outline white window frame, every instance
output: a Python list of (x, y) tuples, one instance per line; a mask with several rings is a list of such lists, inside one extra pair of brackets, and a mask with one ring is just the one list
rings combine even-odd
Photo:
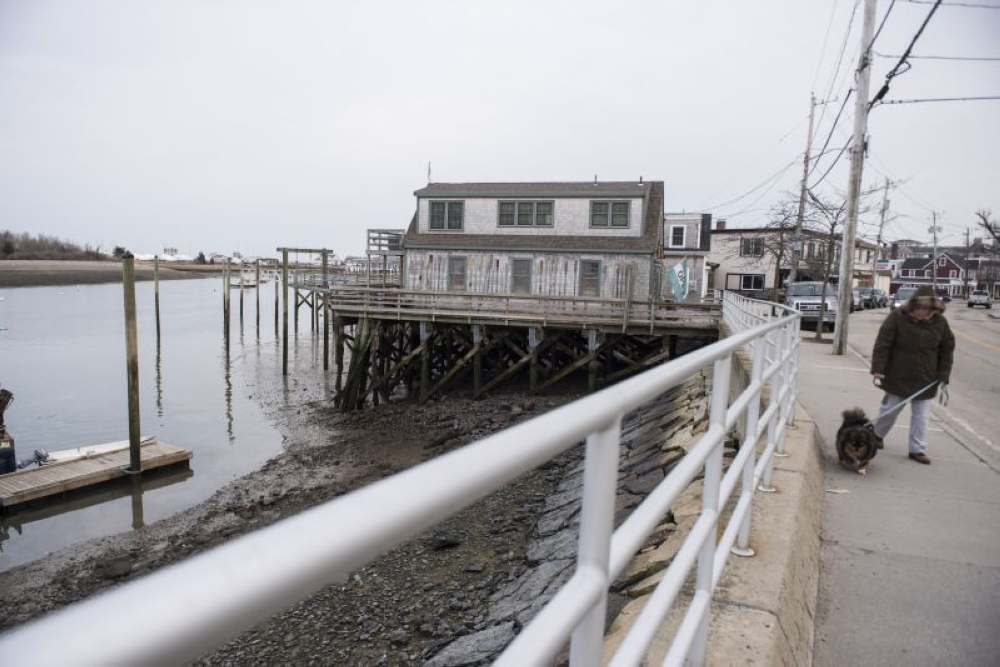
[(740, 257), (763, 257), (764, 253), (764, 241), (763, 237), (741, 237), (740, 242)]
[[(590, 227), (601, 229), (626, 229), (630, 227), (631, 221), (631, 202), (627, 200), (592, 200), (590, 208)], [(598, 213), (594, 210), (600, 207), (606, 207), (605, 212)], [(624, 212), (624, 225), (621, 221), (622, 212)]]
[[(580, 297), (601, 297), (601, 283), (603, 267), (601, 260), (591, 259), (581, 259), (579, 262), (579, 270), (578, 293)], [(597, 269), (597, 277), (586, 275), (584, 265), (596, 265)]]
[[(668, 247), (673, 248), (682, 248), (686, 247), (686, 243), (687, 229), (686, 225), (670, 225), (669, 243)], [(681, 230), (681, 238), (680, 243), (676, 243), (674, 239), (675, 233), (677, 230)]]
[[(507, 228), (543, 227), (548, 228), (554, 227), (554, 201), (550, 200), (535, 201), (517, 200), (499, 200), (497, 207), (497, 226)], [(513, 206), (513, 212), (503, 212), (505, 206)], [(522, 213), (526, 213), (529, 217), (527, 223), (522, 223), (523, 218)], [(538, 211), (540, 207), (548, 207), (548, 213)], [(505, 222), (505, 216), (513, 216), (508, 218), (510, 222)]]
[[(449, 256), (447, 264), (447, 291), (462, 292), (468, 291), (468, 258), (465, 256)], [(461, 275), (461, 284), (459, 288), (456, 278)]]
[[(530, 258), (511, 258), (511, 294), (531, 294), (533, 266), (533, 260)], [(527, 274), (519, 273), (517, 269), (518, 266), (522, 267), (527, 266)], [(525, 276), (527, 280), (526, 285), (518, 278), (524, 278)]]
[[(765, 282), (763, 274), (740, 274), (740, 291), (759, 291), (764, 289)], [(754, 284), (759, 282), (759, 287), (754, 287)], [(747, 286), (747, 280), (750, 279), (750, 286)]]
[[(428, 206), (428, 230), (434, 232), (455, 232), (464, 230), (464, 200), (430, 200)], [(442, 205), (444, 210), (440, 226), (435, 226), (435, 208)], [(453, 226), (453, 211), (458, 209), (458, 215), (457, 226)]]

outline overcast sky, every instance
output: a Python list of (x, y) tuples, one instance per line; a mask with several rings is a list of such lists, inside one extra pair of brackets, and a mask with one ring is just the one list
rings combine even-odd
[[(664, 180), (667, 211), (707, 211), (737, 227), (765, 224), (769, 208), (800, 184), (811, 91), (828, 103), (818, 106), (813, 154), (830, 138), (827, 156), (816, 164), (809, 182), (819, 181), (853, 132), (853, 99), (830, 130), (854, 78), (863, 8), (853, 0), (663, 0), (646, 2), (442, 1), (365, 3), (225, 0), (0, 0), (0, 229), (51, 235), (80, 243), (155, 253), (170, 245), (187, 254), (218, 251), (273, 256), (277, 246), (328, 247), (342, 256), (363, 253), (367, 228), (403, 228), (416, 208), (413, 192), (427, 184), (429, 163), (436, 182), (525, 181)], [(865, 184), (895, 180), (885, 238), (927, 238), (933, 210), (939, 212), (943, 243), (962, 243), (980, 208), (1000, 213), (1000, 100), (881, 105), (872, 110)], [(1000, 96), (1000, 59), (1000, 31), (1000, 0), (977, 0), (998, 9), (943, 4), (928, 24), (912, 54), (963, 59), (913, 58), (909, 71), (894, 78), (887, 100)], [(932, 8), (930, 4), (897, 0), (874, 45), (873, 96)], [(814, 189), (829, 196), (847, 188), (846, 153)], [(858, 232), (874, 239), (878, 217), (871, 213)], [(892, 3), (878, 0), (876, 26)]]

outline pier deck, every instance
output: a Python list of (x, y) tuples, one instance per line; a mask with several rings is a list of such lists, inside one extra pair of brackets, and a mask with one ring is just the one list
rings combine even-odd
[[(129, 448), (72, 461), (50, 464), (0, 475), (0, 511), (17, 505), (80, 488), (99, 484), (126, 476), (130, 461)], [(193, 455), (190, 450), (155, 441), (141, 444), (141, 470), (146, 471), (188, 461)]]

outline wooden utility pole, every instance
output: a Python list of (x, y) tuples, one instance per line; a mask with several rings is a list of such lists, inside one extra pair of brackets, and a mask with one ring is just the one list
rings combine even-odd
[(932, 225), (928, 230), (932, 235), (933, 240), (932, 269), (932, 285), (936, 295), (937, 287), (937, 258), (938, 252), (937, 248), (938, 244), (938, 232), (942, 229), (937, 224), (937, 212), (932, 212)]
[(138, 355), (135, 294), (134, 256), (127, 250), (123, 257), (123, 285), (126, 339), (128, 412), (130, 455), (130, 473), (137, 474), (141, 472), (139, 387), (138, 380)]
[(857, 84), (854, 131), (851, 146), (851, 166), (848, 191), (846, 221), (843, 232), (838, 290), (839, 296), (832, 355), (845, 355), (847, 348), (849, 315), (853, 300), (852, 295), (856, 233), (863, 165), (865, 152), (867, 121), (869, 106), (869, 86), (871, 71), (871, 46), (874, 32), (875, 0), (865, 0), (861, 50), (856, 76)]
[(797, 273), (800, 257), (807, 185), (808, 172), (809, 168), (814, 119), (814, 112), (816, 104), (815, 96), (811, 93), (811, 98), (806, 148), (803, 161), (803, 170), (797, 216), (792, 241), (792, 249), (791, 266), (788, 284), (794, 283), (797, 279)]
[(876, 261), (873, 265), (872, 274), (872, 283), (871, 287), (875, 288), (875, 279), (877, 272), (877, 262), (882, 259), (882, 242), (885, 219), (889, 204), (888, 193), (890, 182), (888, 178), (885, 178), (884, 196), (880, 214), (880, 218), (879, 229), (877, 238)]

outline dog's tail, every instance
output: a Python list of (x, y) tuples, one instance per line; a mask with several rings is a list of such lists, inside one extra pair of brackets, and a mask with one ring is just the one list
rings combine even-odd
[(864, 424), (868, 422), (868, 420), (862, 408), (855, 407), (842, 412), (842, 416), (844, 420), (845, 424)]

